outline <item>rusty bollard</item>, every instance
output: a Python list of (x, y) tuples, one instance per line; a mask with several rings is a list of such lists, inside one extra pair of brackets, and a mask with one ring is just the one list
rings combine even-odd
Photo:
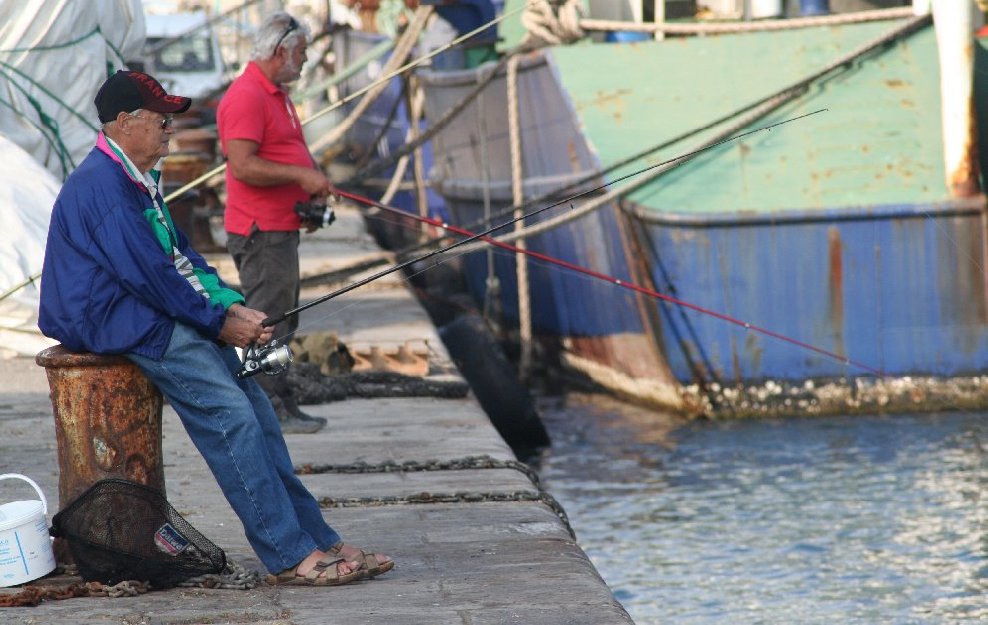
[[(124, 357), (72, 352), (60, 345), (44, 349), (36, 357), (36, 364), (46, 368), (55, 420), (59, 471), (59, 508), (64, 507), (97, 481), (107, 478), (120, 478), (140, 483), (165, 492), (161, 432), (162, 398), (160, 393), (135, 365)], [(56, 554), (61, 562), (70, 561), (68, 555), (56, 542)]]

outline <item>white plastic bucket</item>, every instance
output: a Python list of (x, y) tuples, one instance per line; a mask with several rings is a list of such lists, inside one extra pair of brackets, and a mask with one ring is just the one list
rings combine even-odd
[(28, 477), (18, 474), (2, 474), (0, 480), (19, 479), (31, 484), (42, 500), (16, 501), (0, 505), (0, 587), (7, 587), (22, 584), (43, 576), (54, 570), (56, 563), (46, 517), (47, 513), (47, 503), (42, 491), (36, 483)]

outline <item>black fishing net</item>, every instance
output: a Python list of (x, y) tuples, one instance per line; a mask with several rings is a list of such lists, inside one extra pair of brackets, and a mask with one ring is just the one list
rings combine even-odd
[(124, 580), (148, 581), (154, 588), (167, 588), (193, 577), (210, 573), (219, 573), (225, 568), (225, 553), (199, 533), (171, 506), (160, 492), (152, 488), (126, 480), (108, 479), (96, 483), (52, 518), (52, 535), (64, 538), (83, 579), (112, 585)]

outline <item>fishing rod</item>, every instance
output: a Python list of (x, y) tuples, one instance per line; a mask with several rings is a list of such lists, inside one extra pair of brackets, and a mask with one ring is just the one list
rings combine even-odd
[[(766, 131), (823, 112), (825, 108), (732, 136), (698, 149), (640, 169), (608, 182), (476, 233), (454, 226), (442, 221), (418, 216), (412, 217), (467, 237), (451, 244), (397, 264), (281, 314), (266, 318), (261, 325), (268, 327), (273, 326), (288, 318), (414, 264), (419, 263), (477, 240), (482, 240), (496, 247), (527, 255), (656, 298), (703, 313), (853, 365), (881, 376), (882, 372), (869, 366), (817, 347), (734, 318), (584, 267), (530, 250), (519, 248), (488, 237), (493, 232), (598, 191), (609, 186), (659, 167), (672, 164), (677, 166), (705, 151), (762, 131)], [(287, 345), (279, 345), (276, 340), (264, 346), (251, 345), (244, 351), (242, 368), (236, 375), (242, 379), (262, 372), (274, 376), (287, 369), (293, 358), (291, 350)], [(400, 210), (352, 193), (338, 190), (339, 195), (370, 206), (408, 216), (413, 216)]]
[[(442, 251), (479, 238), (496, 247), (515, 253), (519, 253), (594, 278), (602, 280), (626, 289), (716, 318), (817, 353), (838, 361), (847, 365), (852, 365), (880, 377), (886, 376), (883, 371), (833, 352), (730, 316), (659, 292), (564, 260), (524, 248), (519, 247), (485, 236), (486, 233), (475, 233), (431, 218), (414, 215), (395, 207), (385, 205), (372, 199), (345, 192), (340, 192), (343, 196), (379, 209), (443, 228), (458, 234), (469, 235), (468, 239), (462, 240)], [(349, 289), (340, 289), (339, 295)], [(497, 228), (512, 224), (508, 222)], [(421, 259), (415, 259), (411, 263)]]

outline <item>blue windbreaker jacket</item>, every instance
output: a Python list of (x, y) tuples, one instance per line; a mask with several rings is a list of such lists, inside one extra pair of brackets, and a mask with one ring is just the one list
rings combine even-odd
[[(226, 318), (224, 304), (202, 297), (175, 268), (171, 256), (162, 249), (143, 212), (154, 207), (148, 194), (108, 154), (96, 147), (69, 177), (56, 199), (49, 229), (40, 289), (39, 327), (45, 335), (55, 339), (72, 351), (108, 354), (131, 352), (154, 359), (160, 359), (168, 344), (176, 321), (198, 329), (205, 337), (216, 339)], [(176, 229), (176, 246), (198, 268), (214, 276), (215, 272), (190, 246), (185, 235)]]

